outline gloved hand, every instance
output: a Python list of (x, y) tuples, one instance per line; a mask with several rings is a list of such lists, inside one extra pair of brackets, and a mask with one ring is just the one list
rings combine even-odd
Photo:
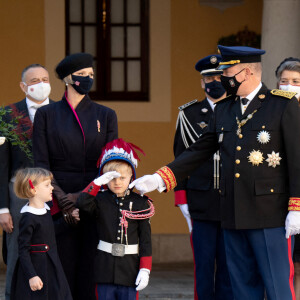
[(180, 209), (183, 215), (186, 219), (188, 225), (189, 231), (190, 233), (192, 230), (192, 225), (191, 218), (188, 208), (188, 204), (179, 204), (178, 206)]
[(112, 179), (117, 178), (121, 176), (121, 174), (115, 171), (110, 171), (112, 172), (108, 172), (97, 178), (93, 181), (95, 185), (100, 186), (105, 185), (111, 181)]
[(67, 224), (68, 223), (70, 225), (75, 225), (79, 222), (72, 216), (73, 209), (74, 211), (76, 208), (75, 204), (77, 199), (79, 195), (79, 193), (73, 193), (75, 194), (69, 193), (61, 197), (58, 201), (59, 207), (60, 207), (64, 218)]
[(287, 240), (291, 235), (299, 234), (300, 232), (300, 211), (289, 211), (289, 212), (286, 218), (285, 225), (286, 232), (286, 236)]
[(150, 270), (145, 268), (141, 268), (143, 269), (140, 269), (137, 277), (136, 280), (135, 284), (137, 285), (136, 290), (139, 291), (143, 289), (148, 286)]
[(162, 179), (159, 175), (155, 173), (156, 174), (150, 175), (146, 175), (133, 181), (129, 186), (130, 189), (134, 187), (138, 190), (141, 195), (155, 190), (156, 189), (160, 192), (162, 192), (166, 188), (164, 183)]

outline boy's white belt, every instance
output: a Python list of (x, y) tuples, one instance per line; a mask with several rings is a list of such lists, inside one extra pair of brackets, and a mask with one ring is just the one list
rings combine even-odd
[(114, 256), (123, 256), (129, 254), (138, 254), (138, 244), (132, 245), (128, 245), (113, 243), (115, 244), (110, 243), (100, 240), (98, 244), (97, 249), (105, 252), (110, 253)]

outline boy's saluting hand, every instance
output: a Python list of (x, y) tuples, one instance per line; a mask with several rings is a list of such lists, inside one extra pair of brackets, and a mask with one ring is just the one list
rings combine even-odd
[(121, 176), (121, 174), (116, 171), (110, 171), (112, 172), (108, 172), (97, 178), (93, 181), (95, 185), (100, 186), (104, 185), (110, 182), (112, 179), (117, 178)]

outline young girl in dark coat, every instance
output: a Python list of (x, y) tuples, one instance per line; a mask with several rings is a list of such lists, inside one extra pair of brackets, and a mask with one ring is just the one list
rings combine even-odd
[(35, 299), (44, 300), (73, 300), (58, 255), (56, 245), (53, 223), (50, 213), (50, 209), (46, 202), (51, 201), (53, 188), (50, 181), (53, 179), (52, 173), (47, 170), (40, 168), (26, 168), (17, 171), (14, 187), (15, 192), (18, 197), (24, 199), (29, 199), (29, 202), (21, 209), (22, 217), (19, 226), (19, 236), (18, 240), (19, 248), (19, 258), (15, 270), (12, 282), (11, 295), (11, 300), (31, 300)]

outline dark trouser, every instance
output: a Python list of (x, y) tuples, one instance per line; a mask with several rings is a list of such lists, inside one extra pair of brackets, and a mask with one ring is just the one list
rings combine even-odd
[(14, 227), (12, 233), (7, 234), (6, 238), (7, 256), (7, 261), (6, 282), (5, 299), (10, 300), (11, 281), (15, 267), (18, 257), (18, 246), (19, 224), (22, 215), (20, 212), (22, 207), (29, 201), (27, 200), (18, 198), (15, 194), (13, 190), (13, 184), (11, 181), (9, 184), (10, 206), (10, 213), (12, 217)]
[(295, 300), (293, 284), (293, 279), (294, 271), (292, 259), (294, 237), (287, 239), (285, 237), (285, 230), (283, 226), (277, 228), (246, 230), (224, 230), (226, 254), (228, 267), (235, 299), (250, 300), (263, 300), (265, 289), (268, 300)]
[(79, 225), (73, 226), (68, 225), (64, 220), (60, 212), (53, 217), (55, 228), (57, 247), (59, 256), (74, 300), (95, 300), (95, 294), (94, 271), (93, 267), (96, 250), (97, 241), (95, 224), (91, 221), (86, 220), (84, 216), (82, 216)]
[(129, 287), (120, 285), (110, 284), (97, 284), (96, 287), (96, 299), (103, 300), (133, 300), (137, 299), (137, 292), (135, 288), (136, 287)]
[(233, 295), (230, 282), (226, 261), (223, 232), (220, 226), (220, 222), (208, 221), (203, 221), (193, 220), (192, 240), (193, 244), (194, 252), (196, 276), (196, 283), (197, 295), (199, 300), (233, 300)]

